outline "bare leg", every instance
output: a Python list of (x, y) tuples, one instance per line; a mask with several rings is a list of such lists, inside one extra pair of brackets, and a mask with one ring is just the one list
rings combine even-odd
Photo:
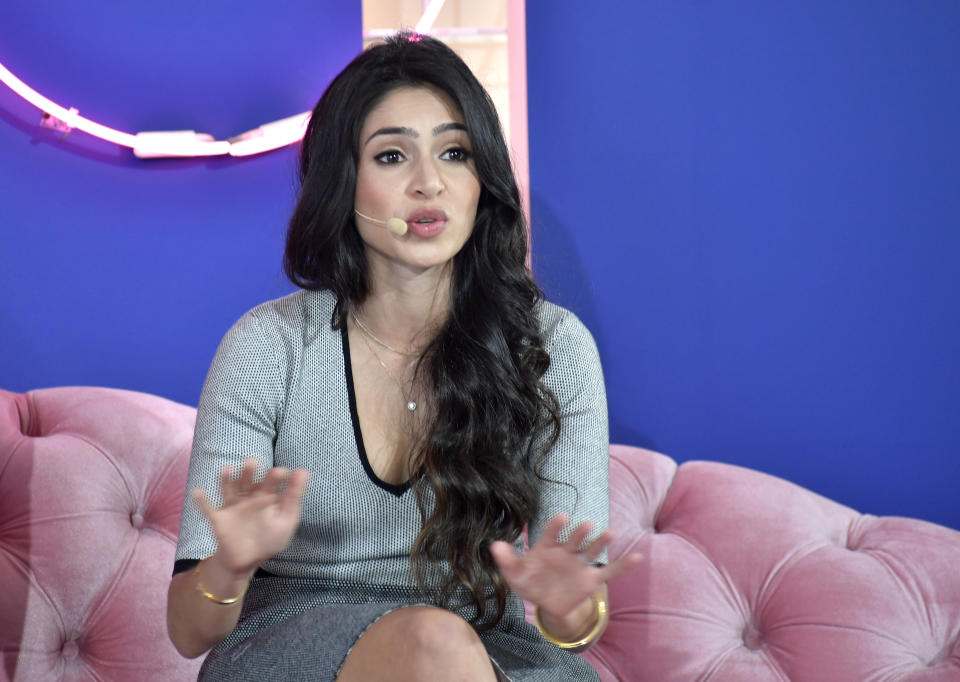
[(494, 682), (497, 678), (485, 648), (471, 626), (459, 616), (443, 609), (423, 606), (401, 608), (384, 616), (371, 626), (358, 640), (346, 659), (336, 682), (368, 682), (372, 680), (413, 680), (428, 682), (435, 680), (449, 682)]

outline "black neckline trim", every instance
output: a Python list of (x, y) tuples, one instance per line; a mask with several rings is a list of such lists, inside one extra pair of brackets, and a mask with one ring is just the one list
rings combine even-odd
[[(201, 560), (195, 559), (180, 559), (175, 561), (173, 572), (173, 576), (193, 569), (199, 564)], [(263, 569), (258, 567), (255, 572), (254, 577), (258, 578), (263, 577), (275, 577), (275, 574), (268, 572)]]
[(353, 427), (355, 439), (360, 461), (369, 479), (380, 488), (398, 497), (402, 496), (410, 487), (410, 483), (406, 482), (402, 484), (391, 484), (382, 480), (373, 470), (369, 462), (365, 448), (361, 431), (355, 393), (350, 356), (347, 324), (344, 323), (341, 330), (342, 345), (346, 382), (351, 419)]

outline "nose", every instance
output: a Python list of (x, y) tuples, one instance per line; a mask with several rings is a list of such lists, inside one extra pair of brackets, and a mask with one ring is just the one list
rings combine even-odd
[(440, 162), (437, 160), (425, 155), (416, 164), (410, 187), (413, 193), (429, 199), (439, 195), (445, 188), (441, 170), (438, 166)]

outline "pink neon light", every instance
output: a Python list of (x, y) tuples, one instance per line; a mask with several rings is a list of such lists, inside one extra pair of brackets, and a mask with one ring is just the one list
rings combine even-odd
[(62, 121), (70, 128), (75, 128), (122, 146), (133, 147), (133, 140), (134, 136), (99, 124), (79, 116), (75, 108), (68, 110), (60, 106), (39, 94), (20, 80), (0, 62), (0, 79), (17, 94), (44, 112)]
[(227, 140), (217, 141), (210, 135), (193, 131), (144, 131), (132, 134), (110, 128), (80, 116), (76, 108), (66, 109), (32, 89), (0, 63), (0, 80), (15, 93), (43, 112), (46, 125), (67, 132), (79, 130), (117, 145), (130, 148), (138, 158), (189, 157), (219, 156), (223, 155), (247, 156), (261, 153), (293, 144), (301, 140), (311, 113), (306, 112), (277, 121), (263, 125)]
[[(263, 153), (299, 142), (303, 137), (311, 112), (305, 112), (263, 125), (223, 141), (216, 140), (210, 135), (193, 131), (143, 131), (132, 134), (110, 128), (80, 116), (76, 108), (67, 109), (53, 102), (28, 86), (0, 63), (0, 80), (15, 93), (42, 111), (44, 125), (69, 133), (75, 129), (118, 145), (130, 148), (138, 158), (195, 157), (229, 155), (237, 157)], [(414, 30), (419, 34), (429, 32), (445, 0), (431, 0)]]
[(429, 5), (425, 9), (423, 15), (414, 28), (415, 33), (419, 34), (423, 34), (430, 31), (438, 15), (444, 4), (445, 0), (431, 0)]

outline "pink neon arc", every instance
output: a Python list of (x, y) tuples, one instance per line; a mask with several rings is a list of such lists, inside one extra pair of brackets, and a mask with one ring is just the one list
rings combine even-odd
[(310, 111), (263, 125), (224, 141), (215, 140), (211, 135), (189, 131), (145, 131), (132, 134), (110, 128), (80, 116), (75, 108), (67, 109), (55, 103), (29, 87), (0, 63), (0, 80), (14, 92), (54, 119), (52, 127), (69, 132), (76, 129), (118, 145), (131, 148), (137, 157), (142, 158), (218, 156), (222, 155), (245, 156), (261, 153), (296, 143), (302, 138), (310, 115)]
[(67, 110), (39, 94), (20, 80), (0, 62), (0, 79), (18, 95), (38, 108), (63, 122), (70, 128), (76, 128), (95, 136), (122, 146), (133, 147), (134, 136), (96, 123), (79, 116), (76, 109)]
[[(263, 125), (222, 141), (216, 140), (210, 135), (193, 131), (143, 131), (132, 134), (110, 128), (80, 116), (76, 108), (67, 109), (53, 102), (28, 86), (0, 63), (0, 80), (15, 93), (43, 112), (45, 124), (67, 133), (75, 129), (118, 145), (130, 148), (138, 158), (229, 156), (248, 156), (273, 150), (299, 142), (305, 133), (311, 112), (305, 112)], [(415, 29), (418, 35), (430, 30), (445, 0), (431, 0)]]
[(264, 125), (224, 141), (214, 140), (212, 136), (192, 131), (168, 131), (128, 133), (110, 128), (80, 116), (75, 108), (67, 109), (48, 99), (28, 86), (0, 63), (0, 80), (18, 95), (55, 120), (53, 126), (67, 132), (76, 129), (118, 145), (130, 148), (140, 158), (217, 156), (221, 155), (246, 156), (265, 152), (295, 143), (302, 138), (310, 113), (306, 112)]

